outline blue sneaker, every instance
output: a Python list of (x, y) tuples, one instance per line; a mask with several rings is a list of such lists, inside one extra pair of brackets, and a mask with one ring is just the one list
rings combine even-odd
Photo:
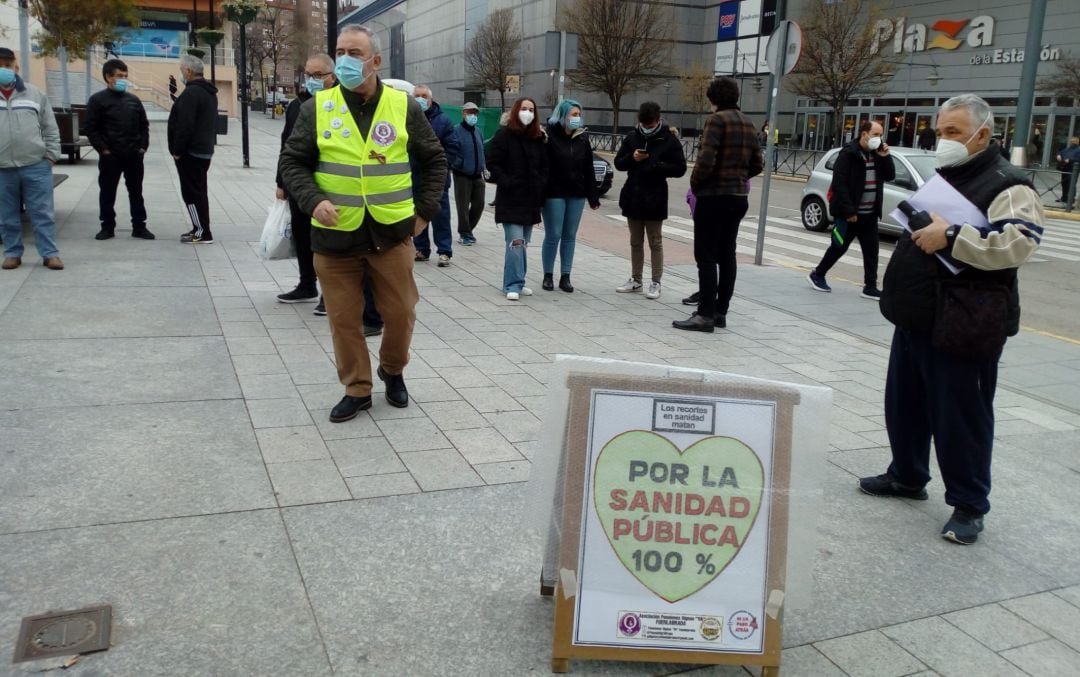
[(822, 292), (831, 292), (831, 288), (827, 283), (824, 276), (821, 275), (814, 271), (812, 271), (808, 274), (807, 279), (810, 285), (814, 290)]
[(460, 245), (467, 246), (472, 246), (477, 242), (476, 238), (470, 235), (464, 235), (458, 241)]
[(974, 544), (978, 538), (978, 534), (984, 529), (984, 515), (970, 512), (961, 508), (955, 508), (953, 514), (942, 530), (942, 537), (952, 542), (963, 545)]

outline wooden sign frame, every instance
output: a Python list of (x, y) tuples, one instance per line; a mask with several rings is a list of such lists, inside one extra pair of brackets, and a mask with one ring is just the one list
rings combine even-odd
[(787, 552), (789, 499), (794, 408), (801, 401), (798, 390), (765, 383), (711, 383), (700, 380), (575, 372), (568, 376), (569, 394), (566, 433), (561, 464), (565, 471), (562, 485), (556, 487), (556, 519), (561, 525), (558, 565), (560, 571), (577, 571), (585, 495), (583, 487), (587, 466), (592, 391), (596, 389), (681, 396), (698, 396), (774, 403), (776, 415), (774, 419), (771, 484), (767, 487), (770, 504), (766, 588), (769, 592), (763, 624), (764, 650), (761, 654), (643, 648), (583, 646), (573, 644), (576, 589), (566, 589), (564, 580), (557, 576), (554, 588), (541, 584), (541, 594), (555, 596), (555, 614), (551, 668), (554, 673), (568, 672), (570, 659), (612, 660), (701, 664), (761, 665), (763, 677), (778, 677), (781, 653), (782, 597), (776, 598), (772, 591), (783, 591), (785, 587)]

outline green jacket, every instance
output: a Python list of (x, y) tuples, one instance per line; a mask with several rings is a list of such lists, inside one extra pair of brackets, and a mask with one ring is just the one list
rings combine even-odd
[[(406, 126), (409, 137), (408, 152), (414, 171), (413, 196), (416, 214), (429, 221), (439, 212), (447, 171), (447, 161), (441, 144), (418, 104), (411, 99), (408, 104)], [(316, 206), (327, 197), (316, 184), (313, 176), (319, 161), (314, 97), (302, 105), (292, 133), (281, 152), (278, 169), (286, 190), (306, 214), (312, 214)], [(372, 253), (393, 247), (412, 235), (415, 224), (414, 218), (410, 217), (396, 224), (377, 224), (369, 213), (358, 230), (348, 232), (322, 228), (311, 228), (312, 251), (328, 255), (347, 255)], [(366, 139), (384, 86), (380, 81), (376, 95), (365, 101), (353, 91), (341, 90), (361, 135)]]

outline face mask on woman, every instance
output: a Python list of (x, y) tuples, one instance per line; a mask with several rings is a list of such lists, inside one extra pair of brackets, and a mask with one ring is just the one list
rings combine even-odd
[(518, 116), (519, 120), (523, 125), (528, 126), (532, 123), (535, 117), (533, 111), (522, 109), (524, 110), (519, 110)]
[(573, 116), (568, 118), (567, 124), (567, 128), (571, 130), (575, 130), (579, 129), (583, 127), (583, 120), (582, 116), (578, 115), (579, 116)]

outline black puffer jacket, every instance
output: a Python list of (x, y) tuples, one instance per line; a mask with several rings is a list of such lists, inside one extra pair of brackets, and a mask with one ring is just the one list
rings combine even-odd
[(94, 149), (100, 154), (106, 151), (117, 156), (132, 156), (149, 148), (149, 127), (146, 112), (141, 101), (133, 94), (106, 89), (92, 95), (87, 104), (84, 131)]
[(217, 88), (204, 79), (200, 78), (187, 83), (184, 90), (173, 104), (168, 121), (168, 143), (170, 154), (174, 156), (189, 154), (208, 156), (213, 154), (216, 137), (217, 103)]
[[(830, 213), (838, 221), (858, 215), (858, 207), (865, 187), (866, 175), (866, 155), (870, 154), (862, 149), (858, 139), (854, 139), (840, 150), (834, 165), (831, 187)], [(874, 216), (880, 220), (882, 214), (883, 193), (884, 183), (895, 179), (895, 167), (891, 156), (882, 156), (875, 151), (872, 155), (874, 159), (876, 186)]]
[[(686, 173), (687, 167), (681, 143), (670, 128), (664, 127), (651, 136), (645, 136), (636, 128), (627, 135), (614, 160), (615, 169), (629, 173), (620, 194), (619, 203), (623, 216), (644, 221), (659, 221), (668, 218), (668, 188), (667, 179), (681, 177)], [(650, 157), (640, 162), (634, 160), (634, 150), (644, 149)]]
[(548, 181), (548, 158), (545, 137), (531, 138), (502, 126), (496, 133), (492, 141), (487, 163), (491, 178), (497, 187), (495, 202), (495, 221), (501, 224), (533, 225), (540, 222), (545, 188)]
[(598, 207), (600, 203), (593, 164), (593, 155), (587, 132), (582, 129), (568, 135), (560, 123), (548, 125), (548, 179), (544, 198), (586, 198), (590, 206)]

